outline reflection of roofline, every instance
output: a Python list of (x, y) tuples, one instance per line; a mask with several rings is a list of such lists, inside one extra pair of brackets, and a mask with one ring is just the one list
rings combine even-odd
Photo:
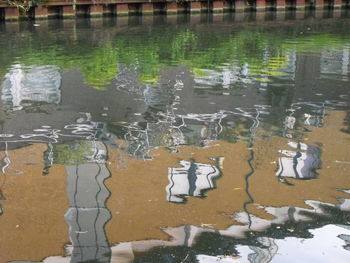
[[(287, 237), (312, 238), (313, 235), (308, 230), (319, 228), (328, 224), (343, 224), (342, 218), (350, 216), (350, 204), (350, 199), (343, 199), (349, 204), (343, 205), (335, 205), (313, 201), (306, 201), (313, 208), (309, 209), (293, 208), (295, 212), (299, 213), (305, 220), (296, 220), (287, 215), (286, 217), (280, 216), (270, 221), (257, 218), (253, 219), (259, 226), (250, 228), (246, 225), (234, 225), (225, 230), (221, 230), (217, 231), (206, 228), (191, 226), (182, 226), (175, 228), (170, 228), (163, 230), (171, 237), (170, 241), (156, 240), (147, 240), (126, 242), (111, 246), (111, 260), (121, 260), (121, 262), (131, 262), (135, 259), (152, 259), (152, 262), (160, 262), (158, 256), (164, 254), (172, 254), (174, 259), (182, 260), (187, 255), (192, 258), (201, 253), (213, 255), (234, 254), (238, 252), (234, 247), (238, 245), (257, 246), (262, 246), (257, 240), (260, 237), (266, 237), (276, 239), (283, 239)], [(70, 262), (71, 246), (66, 247), (68, 253), (68, 257), (49, 257), (44, 260), (45, 263)], [(186, 227), (190, 231), (187, 240), (183, 234)], [(285, 209), (269, 207), (265, 209)], [(232, 227), (236, 228), (236, 232), (231, 230)], [(207, 246), (208, 242), (212, 245)]]

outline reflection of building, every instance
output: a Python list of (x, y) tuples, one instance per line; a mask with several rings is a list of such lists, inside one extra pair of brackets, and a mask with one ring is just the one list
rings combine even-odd
[[(74, 148), (87, 158), (76, 158), (76, 164), (59, 163), (57, 160), (65, 160), (63, 155), (54, 161), (47, 176), (41, 176), (43, 165), (41, 160), (46, 147), (36, 145), (25, 148), (9, 151), (11, 165), (5, 169), (10, 175), (3, 191), (7, 198), (6, 202), (0, 201), (5, 211), (0, 220), (5, 220), (0, 237), (6, 245), (5, 249), (14, 252), (8, 256), (8, 260), (20, 259), (13, 254), (20, 249), (27, 253), (31, 243), (39, 244), (32, 248), (32, 254), (22, 259), (37, 261), (47, 255), (66, 255), (61, 246), (68, 243), (67, 238), (55, 243), (55, 237), (67, 235), (58, 232), (67, 231), (63, 222), (63, 215), (68, 206), (64, 190), (68, 182), (68, 197), (69, 207), (66, 217), (70, 230), (70, 237), (74, 247), (68, 247), (67, 260), (92, 259), (94, 254), (104, 251), (108, 254), (107, 243), (114, 244), (111, 249), (112, 258), (131, 259), (143, 252), (160, 247), (194, 247), (206, 233), (242, 239), (248, 231), (264, 231), (276, 225), (283, 227), (284, 222), (303, 222), (327, 213), (322, 202), (337, 203), (336, 198), (346, 197), (345, 193), (334, 191), (347, 184), (348, 178), (344, 170), (345, 164), (333, 162), (346, 157), (347, 145), (342, 144), (335, 149), (333, 137), (337, 136), (340, 141), (347, 140), (349, 135), (339, 131), (345, 115), (332, 111), (326, 119), (324, 127), (309, 135), (309, 141), (322, 141), (329, 147), (322, 157), (325, 165), (332, 165), (332, 169), (321, 169), (319, 179), (308, 181), (289, 179), (296, 185), (289, 187), (276, 181), (274, 174), (277, 167), (273, 162), (279, 157), (278, 149), (282, 149), (288, 141), (286, 138), (273, 138), (255, 141), (254, 147), (257, 163), (255, 173), (250, 179), (250, 192), (256, 203), (250, 207), (251, 213), (257, 215), (249, 218), (243, 208), (248, 199), (245, 190), (245, 175), (251, 170), (247, 163), (249, 153), (245, 143), (240, 142), (233, 144), (223, 142), (206, 148), (183, 146), (179, 152), (174, 154), (161, 150), (154, 150), (150, 153), (155, 159), (146, 162), (126, 155), (121, 149), (108, 148), (109, 159), (108, 168), (113, 175), (103, 184), (103, 179), (110, 175), (105, 168), (106, 156), (104, 146), (92, 138), (86, 139), (87, 134), (93, 135), (97, 130), (86, 122), (69, 126), (75, 135), (84, 135), (88, 151), (81, 151), (79, 147)], [(164, 199), (164, 189), (169, 183), (167, 175), (168, 167), (176, 167), (178, 160), (186, 160), (188, 165), (193, 158), (200, 164), (209, 164), (203, 168), (219, 166), (208, 157), (224, 156), (225, 160), (222, 169), (223, 177), (216, 182), (218, 188), (214, 191), (208, 191), (206, 199), (189, 198), (186, 205), (176, 205)], [(45, 215), (57, 225), (43, 220), (47, 225), (47, 229), (37, 225), (36, 215)], [(329, 205), (338, 211), (349, 211), (349, 203), (343, 198), (339, 205)], [(40, 248), (47, 239), (54, 240), (49, 242), (52, 249), (47, 253)], [(121, 155), (126, 159), (126, 165), (128, 169), (122, 170), (117, 161)], [(55, 207), (51, 195), (56, 193), (61, 195), (55, 198), (60, 201)], [(24, 228), (18, 227), (18, 233), (13, 231), (12, 221)], [(108, 194), (104, 184), (112, 194), (105, 205)], [(109, 216), (106, 206), (111, 212), (111, 218), (106, 225)], [(320, 199), (321, 202), (304, 201), (304, 199), (313, 200)], [(26, 171), (24, 175), (15, 173), (19, 170)], [(26, 207), (25, 214), (18, 207)], [(27, 162), (41, 164), (28, 166)], [(74, 149), (67, 149), (70, 154), (74, 153)], [(57, 262), (58, 258), (51, 258), (52, 262)], [(163, 232), (158, 229), (168, 226)], [(92, 245), (86, 251), (82, 248)], [(68, 181), (63, 179), (68, 173)], [(255, 204), (260, 204), (262, 208), (257, 208)], [(58, 148), (53, 147), (54, 155)], [(43, 187), (49, 191), (40, 191)], [(26, 206), (22, 202), (31, 202)], [(40, 241), (32, 241), (37, 237)], [(101, 260), (107, 258), (101, 255)], [(64, 164), (65, 168), (58, 164)]]
[[(39, 178), (45, 181), (52, 182), (52, 175), (60, 166), (65, 165), (68, 180), (64, 180), (65, 172), (60, 174), (59, 181), (43, 187), (49, 194), (54, 196), (56, 189), (61, 189), (65, 187), (67, 181), (67, 191), (69, 207), (64, 216), (69, 227), (69, 235), (72, 245), (66, 246), (66, 250), (71, 256), (71, 262), (79, 262), (99, 259), (99, 262), (109, 262), (110, 248), (104, 230), (105, 225), (110, 218), (110, 214), (105, 205), (109, 192), (104, 184), (104, 180), (108, 178), (110, 174), (106, 166), (107, 150), (104, 144), (100, 140), (104, 135), (103, 125), (91, 121), (88, 114), (82, 116), (73, 124), (66, 125), (62, 131), (44, 127), (34, 130), (32, 134), (26, 134), (4, 138), (6, 146), (16, 143), (21, 140), (30, 142), (39, 140), (48, 144), (48, 148), (45, 152), (36, 151), (35, 154), (31, 153), (31, 147), (15, 150), (20, 154), (12, 156), (12, 151), (5, 150), (3, 160), (7, 158), (7, 163), (3, 162), (2, 172), (5, 179), (19, 173), (16, 169), (21, 169), (21, 165), (16, 165), (24, 161), (24, 176), (32, 175), (32, 179), (35, 188), (38, 184), (40, 190), (43, 186), (37, 183)], [(36, 217), (40, 217), (44, 214), (51, 213), (48, 219), (53, 223), (44, 221), (46, 226), (57, 234), (56, 225), (62, 224), (62, 222), (57, 223), (56, 213), (47, 208), (45, 200), (42, 200), (40, 208), (34, 207), (36, 211), (32, 214), (33, 207), (27, 208), (27, 214), (20, 217), (20, 222), (24, 217), (28, 222), (16, 225), (20, 227), (31, 228), (34, 234), (30, 234), (33, 238), (43, 240), (39, 242), (33, 242), (38, 244), (38, 248), (47, 248), (41, 242), (47, 239), (41, 235), (47, 235), (50, 231), (34, 232), (41, 227), (34, 226), (28, 227), (27, 224), (32, 224)], [(16, 209), (6, 204), (16, 202), (10, 192), (5, 205), (6, 209), (2, 217), (6, 218), (18, 215)], [(55, 238), (51, 238), (50, 246), (56, 255), (62, 245), (68, 243), (65, 239), (57, 245)], [(21, 150), (42, 159), (31, 161), (35, 164), (42, 164), (31, 166), (26, 164), (29, 158), (21, 155)], [(67, 206), (65, 194), (60, 192), (61, 203), (57, 205), (60, 217), (58, 221), (62, 221), (61, 208)], [(66, 144), (56, 144), (61, 138), (70, 138)], [(31, 254), (25, 251), (20, 255), (24, 260)], [(36, 200), (37, 195), (33, 192), (29, 201)], [(11, 241), (7, 237), (5, 232), (6, 241), (11, 245)], [(17, 235), (13, 234), (13, 239), (18, 239)], [(48, 198), (52, 207), (52, 199)], [(2, 184), (5, 189), (8, 185)], [(32, 186), (29, 182), (28, 189)], [(16, 157), (21, 158), (16, 161)], [(40, 174), (48, 175), (44, 177)], [(46, 210), (41, 211), (41, 207)]]
[(324, 109), (322, 109), (321, 114), (316, 113), (312, 114), (304, 114), (305, 119), (304, 122), (305, 126), (311, 126), (318, 127), (322, 127), (324, 119)]
[(71, 254), (71, 263), (78, 262), (84, 262), (98, 260), (98, 262), (109, 262), (110, 254), (110, 248), (104, 230), (104, 226), (110, 218), (110, 213), (104, 204), (109, 196), (109, 192), (104, 184), (104, 180), (108, 178), (110, 174), (105, 164), (107, 154), (105, 146), (100, 142), (92, 141), (90, 142), (93, 153), (88, 162), (71, 166), (66, 166), (68, 187), (67, 190), (69, 202), (69, 208), (65, 215), (65, 218), (69, 226), (69, 234), (73, 248)]
[(15, 65), (10, 72), (6, 74), (5, 79), (2, 84), (2, 100), (12, 108), (12, 109), (17, 110), (21, 109), (26, 106), (30, 106), (32, 103), (39, 102), (58, 104), (61, 99), (61, 93), (60, 89), (61, 83), (61, 76), (56, 66), (33, 66), (25, 70), (21, 65)]
[(325, 76), (334, 75), (335, 78), (338, 78), (340, 74), (343, 77), (342, 80), (346, 81), (348, 80), (348, 76), (350, 61), (350, 53), (349, 49), (345, 49), (341, 50), (324, 50), (321, 55), (321, 60), (320, 65), (322, 74), (325, 74)]
[(145, 158), (149, 158), (149, 151), (160, 146), (167, 147), (176, 153), (176, 147), (183, 145), (194, 145), (205, 146), (211, 142), (218, 139), (223, 129), (222, 120), (229, 115), (222, 112), (210, 114), (198, 114), (176, 115), (168, 113), (168, 114), (161, 115), (160, 119), (164, 118), (166, 120), (160, 120), (156, 123), (148, 122), (145, 124), (141, 122), (128, 125), (122, 124), (116, 126), (121, 126), (124, 132), (119, 135), (119, 137), (127, 142), (127, 147), (126, 152), (134, 156)]
[[(113, 244), (118, 243), (127, 247), (129, 256), (159, 246), (195, 246), (202, 234), (211, 233), (207, 228), (223, 229), (219, 234), (235, 237), (243, 237), (245, 233), (252, 230), (263, 231), (288, 220), (301, 221), (306, 218), (302, 213), (311, 211), (292, 208), (306, 206), (304, 199), (320, 199), (334, 204), (341, 195), (333, 190), (348, 184), (348, 177), (342, 165), (333, 160), (347, 161), (348, 151), (347, 144), (341, 145), (334, 141), (335, 136), (340, 136), (337, 130), (317, 131), (309, 137), (309, 144), (325, 141), (323, 161), (328, 162), (320, 172), (320, 178), (307, 182), (293, 179), (295, 172), (289, 172), (290, 178), (296, 186), (287, 188), (275, 179), (276, 160), (281, 157), (278, 153), (278, 149), (285, 149), (287, 140), (266, 135), (265, 139), (257, 138), (253, 148), (256, 157), (249, 168), (246, 144), (239, 142), (234, 144), (220, 142), (216, 147), (207, 143), (220, 138), (230, 122), (233, 130), (246, 121), (251, 124), (252, 119), (268, 126), (271, 122), (277, 122), (283, 111), (293, 101), (324, 101), (324, 97), (314, 97), (320, 87), (324, 91), (335, 90), (333, 85), (322, 84), (320, 76), (320, 57), (313, 54), (304, 55), (293, 52), (287, 70), (291, 74), (296, 75), (296, 84), (287, 76), (266, 84), (267, 88), (258, 90), (254, 85), (240, 89), (232, 84), (250, 82), (249, 65), (207, 71), (207, 76), (193, 78), (186, 68), (174, 69), (185, 73), (178, 78), (167, 69), (162, 83), (153, 85), (128, 82), (110, 85), (102, 92), (83, 84), (82, 76), (74, 69), (63, 72), (62, 103), (59, 107), (40, 90), (38, 98), (24, 92), (25, 101), (14, 91), (4, 88), (9, 104), (17, 109), (28, 102), (39, 101), (51, 104), (35, 112), (15, 112), (11, 119), (5, 121), (1, 133), (18, 133), (23, 141), (33, 139), (52, 142), (56, 139), (69, 138), (72, 147), (56, 147), (49, 148), (47, 162), (51, 167), (45, 177), (41, 176), (44, 145), (36, 144), (26, 148), (8, 151), (11, 161), (6, 187), (2, 189), (8, 200), (0, 200), (4, 210), (0, 239), (6, 246), (0, 255), (9, 259), (40, 260), (48, 255), (66, 255), (62, 248), (68, 242), (62, 216), (67, 209), (65, 190), (67, 182), (69, 208), (66, 217), (70, 227), (70, 237), (73, 244), (70, 253), (74, 261), (81, 259), (94, 259), (93, 254), (105, 260), (103, 252), (108, 252), (107, 237)], [(175, 205), (164, 198), (164, 189), (169, 183), (167, 175), (168, 167), (177, 167), (179, 161), (201, 164), (200, 173), (192, 177), (204, 178), (208, 169), (217, 165), (208, 157), (225, 156), (224, 176), (218, 181), (216, 191), (208, 191), (206, 201), (199, 198), (189, 198), (186, 205)], [(92, 146), (92, 139), (78, 133), (91, 129), (88, 125), (72, 125), (75, 130), (70, 134), (85, 143), (78, 143), (66, 134), (58, 133), (81, 111), (91, 111), (93, 120), (101, 120), (111, 126), (117, 121), (126, 123), (127, 131), (115, 129), (109, 132), (117, 134), (119, 140), (127, 143), (128, 147), (109, 150), (111, 156), (108, 165), (114, 176), (105, 182), (113, 195), (105, 205), (108, 194), (102, 181), (107, 177), (106, 156), (99, 158), (79, 158), (78, 152), (87, 148), (106, 150), (103, 145)], [(248, 226), (245, 213), (236, 219), (241, 219), (240, 225), (231, 219), (237, 212), (242, 211), (247, 200), (246, 182), (244, 177), (251, 169), (255, 172), (250, 178), (250, 189), (255, 201), (248, 206), (247, 212), (260, 215)], [(212, 189), (213, 178), (197, 185), (188, 176), (174, 182), (185, 184), (185, 190), (180, 186), (178, 193), (196, 196), (204, 189)], [(263, 122), (263, 116), (257, 116), (256, 105), (268, 104), (278, 109), (270, 122)], [(282, 152), (290, 155), (306, 153), (305, 158), (298, 158), (296, 167), (304, 166), (308, 151)], [(297, 117), (287, 118), (286, 127), (293, 130), (301, 120)], [(172, 154), (155, 149), (159, 146), (173, 147), (182, 146)], [(339, 66), (334, 59), (327, 69), (339, 74)], [(319, 126), (313, 117), (305, 116), (306, 125)], [(152, 161), (135, 160), (133, 156), (144, 157), (146, 153), (154, 157)], [(273, 51), (263, 48), (263, 60), (267, 62)], [(135, 97), (118, 91), (123, 89), (137, 90)], [(119, 156), (124, 157), (126, 170), (120, 171)], [(86, 34), (74, 34), (81, 44), (86, 38)], [(343, 87), (328, 96), (335, 98), (347, 87)], [(112, 217), (106, 227), (106, 234), (103, 230), (109, 216), (106, 206), (110, 209)], [(241, 138), (246, 139), (250, 132), (244, 127)], [(219, 114), (223, 110), (233, 113), (227, 118)], [(212, 147), (199, 149), (187, 145), (203, 145)], [(336, 137), (339, 142), (347, 142), (347, 137)], [(126, 73), (120, 70), (117, 83)], [(121, 254), (114, 245), (115, 258)], [(94, 38), (99, 38), (101, 31), (99, 27)], [(250, 110), (236, 114), (238, 108)], [(71, 161), (76, 157), (77, 163), (68, 163), (63, 160)], [(121, 243), (131, 240), (146, 240), (137, 242)], [(165, 232), (159, 231), (166, 226), (170, 226)], [(267, 115), (271, 113), (270, 108), (265, 108)], [(175, 110), (173, 116), (166, 110)], [(319, 210), (321, 206), (314, 206), (313, 210)], [(344, 72), (349, 72), (343, 62)], [(180, 103), (172, 105), (174, 99)], [(341, 127), (340, 121), (334, 127)], [(271, 220), (272, 215), (276, 217), (276, 221)], [(134, 130), (129, 124), (137, 126)]]
[(221, 93), (225, 88), (227, 92), (233, 85), (242, 84), (247, 84), (252, 83), (253, 79), (249, 74), (249, 65), (247, 64), (241, 65), (243, 66), (233, 65), (227, 66), (221, 69), (223, 72), (212, 70), (203, 70), (197, 69), (194, 74), (195, 89), (199, 89), (222, 88)]
[[(202, 246), (206, 248), (202, 252), (212, 254), (212, 251), (226, 255), (228, 251), (235, 252), (235, 243), (240, 244), (239, 239), (243, 238), (250, 233), (256, 233), (257, 237), (252, 236), (248, 237), (249, 250), (242, 251), (242, 246), (237, 250), (240, 251), (233, 254), (240, 255), (242, 258), (235, 256), (228, 256), (226, 262), (232, 262), (228, 260), (235, 258), (234, 262), (268, 263), (278, 256), (279, 248), (278, 240), (290, 236), (296, 236), (300, 235), (304, 237), (308, 228), (304, 229), (300, 226), (308, 225), (314, 228), (319, 227), (319, 223), (311, 218), (319, 216), (326, 222), (331, 222), (334, 215), (328, 211), (330, 207), (339, 212), (341, 211), (350, 212), (350, 206), (334, 205), (308, 201), (307, 204), (311, 206), (311, 209), (303, 209), (291, 207), (284, 207), (278, 208), (270, 207), (266, 207), (266, 212), (274, 217), (270, 220), (258, 217), (254, 217), (251, 225), (249, 227), (245, 213), (238, 213), (235, 218), (241, 225), (233, 225), (224, 230), (217, 231), (206, 228), (187, 225), (178, 227), (163, 229), (171, 237), (170, 241), (156, 240), (151, 240), (137, 241), (121, 243), (112, 247), (112, 257), (121, 260), (120, 262), (132, 262), (136, 259), (143, 261), (142, 252), (146, 254), (145, 259), (149, 254), (154, 256), (154, 261), (160, 250), (165, 247), (177, 247), (179, 251), (173, 252), (177, 249), (169, 250), (179, 258), (183, 258), (192, 252), (189, 248), (193, 247), (196, 254), (201, 251)], [(197, 256), (197, 259), (203, 259), (199, 262), (220, 262), (220, 258), (225, 260), (225, 256), (209, 257)], [(212, 248), (208, 249), (204, 244), (208, 244), (208, 238), (212, 243)], [(343, 235), (338, 237), (347, 240), (347, 236)], [(210, 240), (212, 236), (217, 236), (217, 239)], [(257, 234), (266, 231), (264, 235)], [(196, 245), (199, 241), (204, 243)], [(275, 235), (273, 238), (267, 235)], [(276, 234), (272, 233), (275, 228)], [(219, 234), (223, 237), (218, 238)], [(178, 252), (183, 251), (182, 255)], [(225, 239), (229, 241), (226, 244)], [(318, 241), (324, 242), (323, 239)], [(272, 232), (268, 233), (270, 229)], [(221, 248), (216, 250), (217, 247)]]

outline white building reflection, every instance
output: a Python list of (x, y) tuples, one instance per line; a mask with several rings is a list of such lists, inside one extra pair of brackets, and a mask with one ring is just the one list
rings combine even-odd
[(315, 171), (317, 169), (320, 167), (320, 151), (318, 147), (313, 146), (309, 146), (303, 143), (289, 142), (288, 146), (296, 150), (295, 151), (289, 150), (281, 150), (278, 152), (286, 156), (278, 158), (278, 162), (279, 168), (277, 172), (275, 176), (284, 178), (286, 177), (300, 179), (311, 179), (316, 178), (317, 175)]
[(168, 169), (168, 177), (169, 183), (166, 188), (167, 198), (168, 202), (180, 203), (184, 203), (187, 196), (200, 197), (204, 197), (204, 191), (216, 188), (215, 187), (215, 181), (220, 175), (220, 171), (217, 166), (212, 165), (186, 161), (182, 160), (180, 163), (182, 167)]
[(321, 69), (321, 73), (323, 74), (330, 75), (328, 74), (334, 75), (337, 79), (340, 75), (341, 76), (343, 81), (347, 81), (348, 80), (348, 76), (350, 61), (350, 53), (349, 49), (345, 49), (341, 50), (324, 50), (321, 54), (321, 66), (320, 64)]
[(105, 203), (110, 194), (108, 190), (104, 184), (104, 180), (111, 176), (105, 164), (107, 153), (106, 148), (102, 142), (92, 141), (90, 142), (93, 153), (89, 158), (89, 162), (70, 166), (66, 166), (68, 186), (67, 191), (69, 202), (69, 208), (65, 215), (65, 218), (69, 226), (69, 236), (72, 244), (71, 251), (71, 263), (78, 262), (90, 262), (97, 259), (101, 262), (109, 262), (110, 254), (110, 250), (108, 241), (104, 231), (105, 225), (111, 217), (110, 212), (106, 207)]
[[(294, 207), (265, 207), (264, 210), (275, 218), (270, 220), (254, 216), (249, 220), (245, 212), (241, 212), (234, 215), (233, 219), (239, 223), (231, 226), (223, 230), (214, 230), (207, 227), (198, 227), (190, 225), (163, 229), (164, 232), (172, 238), (168, 241), (162, 240), (144, 240), (121, 243), (111, 247), (112, 257), (112, 262), (133, 262), (135, 258), (136, 254), (149, 251), (158, 247), (176, 247), (180, 246), (189, 247), (194, 247), (200, 236), (205, 233), (213, 233), (228, 237), (237, 238), (246, 238), (248, 233), (257, 232), (263, 232), (274, 227), (278, 232), (286, 222), (293, 222), (297, 224), (312, 223), (312, 217), (317, 215), (324, 216), (334, 216), (326, 212), (328, 207), (342, 211), (350, 211), (350, 203), (348, 199), (343, 199), (336, 205), (309, 200), (304, 202), (310, 207), (309, 209)], [(205, 263), (218, 262), (237, 262), (268, 263), (280, 256), (282, 247), (284, 253), (288, 253), (292, 248), (284, 244), (280, 246), (280, 242), (293, 244), (293, 242), (298, 241), (301, 248), (303, 242), (318, 244), (323, 244), (324, 251), (331, 251), (343, 254), (349, 252), (340, 248), (335, 248), (324, 242), (324, 235), (317, 235), (310, 239), (281, 236), (281, 240), (263, 235), (256, 238), (256, 243), (248, 246), (240, 245), (237, 246), (238, 254), (228, 255), (212, 256), (200, 254), (197, 255), (197, 261)], [(322, 233), (327, 234), (332, 240), (332, 244), (347, 245), (346, 241), (350, 233), (348, 229), (338, 225), (329, 225), (310, 231), (317, 234)], [(292, 225), (285, 229), (292, 237), (295, 230)], [(303, 255), (298, 259), (307, 258), (311, 255)], [(330, 231), (325, 228), (334, 228), (335, 232)], [(331, 253), (328, 258), (332, 258)], [(297, 262), (305, 262), (300, 260)]]
[(26, 106), (30, 106), (34, 102), (41, 102), (53, 104), (58, 104), (61, 99), (61, 93), (60, 89), (61, 83), (61, 77), (58, 67), (49, 65), (43, 66), (33, 66), (26, 68), (19, 64), (13, 66), (11, 70), (5, 75), (5, 78), (2, 84), (2, 93), (1, 98), (10, 109), (15, 110), (19, 110)]

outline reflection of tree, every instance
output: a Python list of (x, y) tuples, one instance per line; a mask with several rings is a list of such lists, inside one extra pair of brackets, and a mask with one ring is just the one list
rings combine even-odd
[[(0, 58), (2, 62), (0, 73), (5, 74), (14, 57), (20, 57), (20, 63), (27, 65), (54, 65), (64, 68), (77, 67), (84, 76), (86, 83), (98, 88), (108, 85), (118, 72), (118, 65), (122, 64), (135, 69), (139, 74), (139, 81), (150, 84), (159, 79), (160, 69), (177, 64), (185, 65), (192, 69), (195, 77), (203, 77), (202, 70), (207, 69), (214, 70), (218, 72), (229, 71), (235, 66), (239, 67), (248, 66), (248, 74), (255, 80), (265, 82), (271, 76), (282, 74), (288, 62), (288, 55), (293, 51), (321, 50), (326, 47), (330, 49), (338, 49), (350, 40), (333, 34), (307, 35), (297, 36), (296, 41), (290, 42), (286, 36), (290, 36), (290, 29), (280, 30), (278, 34), (273, 34), (268, 30), (243, 28), (238, 31), (225, 31), (211, 30), (209, 35), (206, 31), (183, 28), (161, 28), (150, 33), (130, 34), (123, 32), (117, 34), (109, 34), (102, 40), (92, 38), (89, 43), (84, 34), (78, 34), (78, 39), (73, 42), (70, 33), (60, 35), (60, 45), (57, 44), (57, 36), (46, 32), (35, 34), (23, 32), (24, 37), (19, 39), (15, 36), (10, 37), (9, 42), (13, 43), (13, 47), (9, 52), (1, 53)], [(20, 43), (26, 38), (26, 46)], [(293, 32), (299, 29), (292, 28)], [(43, 46), (43, 42), (48, 44)]]
[(111, 84), (109, 83), (116, 75), (118, 69), (117, 64), (118, 49), (112, 48), (111, 43), (107, 43), (103, 48), (94, 50), (93, 53), (89, 54), (89, 58), (84, 63), (79, 65), (79, 69), (83, 74), (85, 78), (85, 83), (92, 85), (99, 90), (100, 86)]
[(88, 142), (84, 141), (77, 141), (77, 142), (62, 144), (54, 144), (53, 147), (53, 161), (55, 164), (68, 165), (76, 165), (80, 164), (85, 163), (88, 159), (93, 153), (91, 147), (91, 146)]

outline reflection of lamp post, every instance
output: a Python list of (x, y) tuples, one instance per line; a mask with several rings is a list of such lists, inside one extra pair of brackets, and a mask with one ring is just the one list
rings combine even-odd
[[(8, 154), (8, 142), (6, 141), (4, 142), (5, 146), (4, 156), (2, 160), (1, 159), (2, 163), (1, 168), (1, 172), (4, 176), (4, 179), (0, 186), (0, 201), (2, 200), (6, 200), (6, 199), (3, 193), (2, 194), (2, 189), (5, 183), (6, 179), (6, 169), (9, 165), (10, 164), (10, 160)], [(0, 217), (3, 213), (3, 209), (1, 203), (0, 206)]]
[[(3, 194), (1, 188), (0, 190), (0, 200), (5, 200), (5, 198)], [(0, 217), (3, 213), (3, 211), (1, 203), (0, 206)]]
[(251, 217), (249, 212), (248, 211), (248, 205), (254, 203), (254, 200), (250, 192), (249, 178), (255, 173), (255, 169), (253, 166), (253, 162), (255, 157), (253, 148), (254, 144), (253, 140), (254, 140), (256, 133), (256, 131), (260, 123), (259, 119), (260, 113), (259, 109), (256, 109), (256, 115), (253, 119), (253, 123), (251, 127), (250, 128), (250, 135), (248, 143), (248, 150), (250, 151), (250, 155), (248, 160), (248, 164), (251, 170), (251, 171), (246, 174), (245, 177), (245, 182), (246, 186), (245, 187), (245, 191), (249, 199), (248, 201), (244, 203), (244, 210), (246, 213), (248, 218), (249, 224), (249, 228), (251, 227), (252, 223)]

